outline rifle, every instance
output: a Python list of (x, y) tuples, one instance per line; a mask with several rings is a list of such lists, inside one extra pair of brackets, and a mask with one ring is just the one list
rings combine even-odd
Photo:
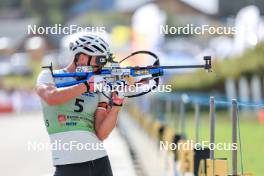
[[(135, 95), (131, 95), (125, 96), (129, 98), (140, 96), (148, 93), (159, 85), (159, 77), (164, 76), (164, 70), (171, 69), (179, 69), (198, 68), (202, 68), (211, 73), (211, 56), (204, 56), (204, 64), (200, 65), (187, 65), (165, 66), (160, 66), (159, 58), (155, 53), (148, 51), (141, 50), (143, 51), (137, 51), (132, 53), (128, 56), (118, 62), (114, 61), (114, 56), (113, 58), (111, 54), (109, 61), (112, 64), (108, 67), (103, 67), (98, 74), (90, 70), (83, 71), (79, 72), (69, 73), (54, 73), (52, 64), (52, 62), (50, 66), (45, 66), (41, 68), (48, 68), (51, 72), (53, 78), (76, 77), (74, 78), (81, 77), (84, 79), (74, 81), (59, 83), (56, 84), (56, 87), (60, 88), (61, 87), (66, 87), (76, 85), (87, 81), (94, 75), (101, 75), (106, 79), (111, 78), (115, 78), (115, 80), (119, 80), (131, 77), (150, 76), (142, 79), (149, 80), (155, 80), (155, 85), (150, 89)], [(140, 54), (144, 54), (150, 56), (154, 59), (154, 64), (150, 66), (146, 66), (140, 67), (139, 66), (133, 67), (130, 66), (126, 67), (120, 67), (120, 64), (124, 61), (134, 56)], [(104, 62), (106, 61), (101, 61)]]

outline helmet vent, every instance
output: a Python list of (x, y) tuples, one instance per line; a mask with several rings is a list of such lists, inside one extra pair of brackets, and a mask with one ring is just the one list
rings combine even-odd
[(79, 39), (83, 42), (87, 41), (85, 39), (81, 38)]
[(103, 50), (98, 47), (99, 46), (93, 45), (92, 45), (94, 48), (101, 52), (103, 52)]
[(93, 40), (94, 38), (95, 37), (88, 36), (84, 36), (86, 37)]
[(90, 52), (94, 53), (94, 51), (89, 48), (85, 47), (84, 48), (84, 49)]
[(105, 49), (106, 51), (106, 48), (103, 44), (99, 44)]

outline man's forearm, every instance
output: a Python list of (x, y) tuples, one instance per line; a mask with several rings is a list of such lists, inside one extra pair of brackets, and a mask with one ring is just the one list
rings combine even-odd
[[(43, 98), (49, 105), (56, 105), (63, 104), (76, 97), (80, 95), (85, 92), (86, 92), (86, 86), (83, 84), (73, 86), (64, 88), (59, 88), (51, 87), (44, 90), (46, 88), (43, 88), (43, 91), (45, 91)], [(41, 87), (38, 91), (41, 93)]]
[(103, 121), (101, 123), (98, 129), (97, 130), (97, 134), (98, 138), (101, 138), (99, 139), (104, 140), (111, 132), (116, 125), (117, 121), (118, 114), (120, 110), (120, 107), (114, 106), (113, 106), (111, 110), (107, 114)]

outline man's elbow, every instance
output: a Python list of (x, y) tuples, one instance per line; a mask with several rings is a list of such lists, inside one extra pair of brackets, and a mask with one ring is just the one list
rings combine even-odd
[(44, 98), (44, 101), (50, 106), (58, 105), (58, 102), (52, 98), (48, 97)]
[(104, 133), (97, 132), (96, 135), (97, 136), (99, 140), (103, 141), (104, 140), (108, 137), (108, 134)]
[(44, 101), (50, 106), (60, 105), (59, 104), (58, 102), (53, 100), (54, 99), (49, 99), (49, 98)]
[(57, 89), (53, 87), (50, 87), (42, 85), (37, 87), (36, 88), (36, 92), (41, 98), (44, 102), (51, 106), (56, 105), (64, 104), (65, 102), (65, 97), (61, 97), (59, 94), (58, 90)]

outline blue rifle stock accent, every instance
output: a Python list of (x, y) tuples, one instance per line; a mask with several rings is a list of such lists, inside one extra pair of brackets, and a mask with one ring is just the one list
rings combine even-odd
[(102, 69), (101, 72), (101, 74), (105, 75), (106, 74), (111, 74), (112, 73), (111, 69)]
[(164, 71), (164, 69), (160, 67), (158, 68), (154, 68), (150, 69), (150, 74), (158, 74), (163, 75)]
[[(136, 68), (131, 68), (130, 70), (131, 76), (135, 77), (138, 76), (149, 75), (147, 74), (151, 75), (156, 74), (163, 75), (163, 69), (161, 68), (146, 68), (141, 70)], [(147, 71), (147, 73), (143, 73), (143, 71)], [(137, 73), (139, 70), (139, 72), (142, 71), (142, 73)]]
[(76, 85), (87, 81), (95, 74), (92, 72), (88, 73), (82, 72), (79, 72), (75, 73), (66, 73), (58, 74), (54, 74), (53, 77), (58, 77), (56, 78), (61, 77), (86, 77), (86, 79), (84, 80), (77, 81), (73, 81), (61, 83), (57, 83), (56, 86), (56, 87), (60, 88), (62, 87), (66, 87)]
[(89, 73), (85, 72), (76, 72), (74, 73), (59, 73), (55, 74), (57, 73), (53, 74), (53, 77), (83, 77), (88, 76)]
[(56, 86), (58, 88), (71, 86), (79, 84), (88, 81), (86, 80), (83, 80), (79, 81), (74, 81), (62, 83), (57, 83)]

